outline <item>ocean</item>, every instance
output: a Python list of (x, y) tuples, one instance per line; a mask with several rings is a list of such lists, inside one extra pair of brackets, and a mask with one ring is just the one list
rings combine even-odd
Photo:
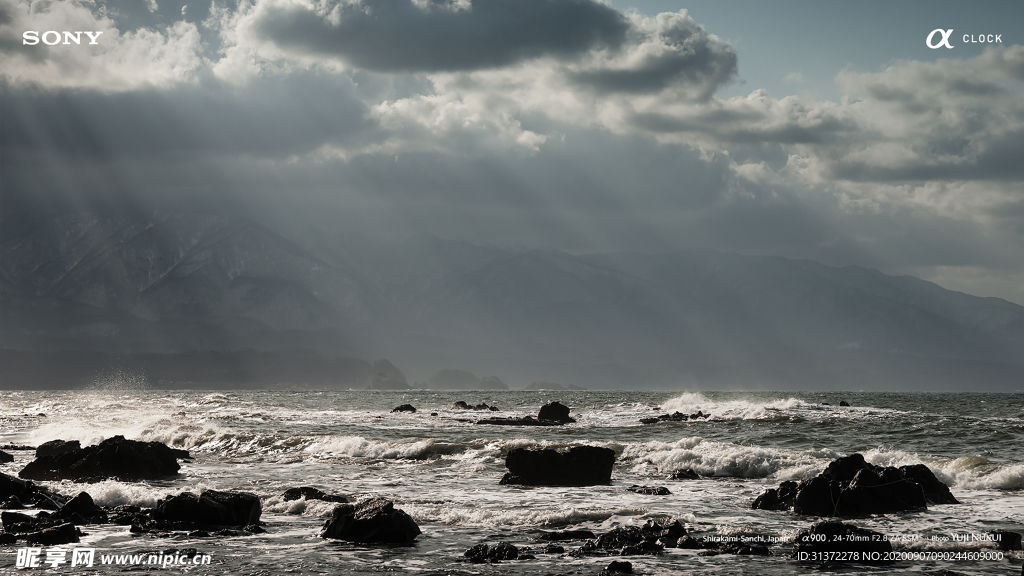
[[(100, 389), (87, 391), (0, 391), (0, 444), (36, 445), (56, 438), (91, 444), (118, 434), (131, 439), (154, 440), (192, 452), (176, 479), (152, 482), (45, 483), (69, 496), (86, 490), (98, 504), (154, 506), (157, 500), (182, 491), (245, 490), (261, 496), (266, 534), (207, 538), (132, 535), (126, 526), (86, 526), (81, 546), (95, 547), (98, 554), (126, 554), (191, 547), (211, 556), (211, 566), (157, 569), (194, 574), (597, 574), (614, 558), (545, 553), (534, 537), (546, 530), (588, 529), (596, 533), (665, 516), (680, 520), (693, 536), (768, 535), (778, 540), (769, 556), (699, 555), (696, 550), (667, 549), (663, 554), (626, 557), (636, 574), (766, 574), (901, 573), (1020, 574), (1022, 552), (1003, 552), (1002, 560), (936, 559), (927, 555), (880, 568), (845, 566), (818, 569), (792, 558), (793, 536), (817, 520), (787, 512), (751, 510), (752, 500), (782, 481), (811, 478), (837, 457), (857, 452), (879, 465), (926, 464), (963, 504), (930, 506), (929, 510), (852, 519), (853, 524), (894, 536), (895, 551), (994, 551), (990, 542), (945, 540), (952, 534), (980, 534), (995, 530), (1024, 531), (1024, 394), (839, 392), (463, 391), (188, 391)], [(302, 485), (357, 499), (384, 495), (413, 517), (423, 532), (410, 546), (361, 546), (318, 538), (317, 533), (335, 505), (320, 501), (283, 501), (282, 492)], [(612, 485), (576, 488), (500, 486), (506, 452), (515, 447), (568, 447), (593, 444), (616, 450)], [(477, 426), (475, 419), (490, 416), (535, 415), (540, 406), (553, 399), (570, 406), (577, 423), (558, 427)], [(460, 561), (470, 546), (501, 541), (532, 548), (535, 559), (473, 565)], [(677, 411), (689, 414), (701, 410), (710, 419), (642, 425), (639, 419)], [(140, 567), (95, 566), (91, 569), (66, 566), (33, 570), (76, 574), (138, 572)], [(13, 476), (33, 458), (31, 450), (10, 451), (16, 459), (0, 469)], [(15, 546), (0, 547), (0, 571), (15, 573)], [(500, 413), (451, 409), (455, 400), (499, 406)], [(663, 497), (627, 492), (631, 485), (664, 486), (672, 493)], [(691, 467), (702, 479), (669, 480), (672, 471)], [(407, 403), (417, 407), (416, 413), (390, 413), (391, 408)]]

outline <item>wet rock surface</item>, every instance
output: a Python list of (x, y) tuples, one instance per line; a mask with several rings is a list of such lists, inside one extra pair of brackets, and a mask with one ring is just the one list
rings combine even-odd
[(615, 459), (615, 452), (608, 448), (589, 446), (575, 446), (566, 451), (558, 451), (550, 449), (536, 450), (519, 448), (508, 451), (505, 463), (508, 471), (500, 481), (502, 485), (511, 484), (557, 486), (586, 486), (610, 483), (612, 470)]
[(577, 421), (569, 416), (570, 408), (563, 405), (557, 402), (551, 402), (542, 406), (536, 418), (529, 416), (522, 417), (492, 418), (478, 420), (476, 424), (493, 425), (524, 426), (557, 426), (574, 423)]
[(320, 534), (321, 538), (337, 539), (358, 543), (385, 543), (400, 544), (412, 542), (421, 532), (415, 521), (406, 513), (399, 509), (395, 509), (392, 501), (382, 498), (372, 498), (356, 504), (342, 504), (335, 508), (330, 519), (326, 522)]
[(627, 491), (647, 495), (655, 495), (660, 496), (669, 495), (672, 493), (666, 487), (652, 486), (642, 486), (634, 485), (627, 488)]
[(398, 406), (397, 406), (391, 410), (391, 413), (402, 412), (407, 412), (414, 413), (418, 410), (410, 404), (403, 404)]

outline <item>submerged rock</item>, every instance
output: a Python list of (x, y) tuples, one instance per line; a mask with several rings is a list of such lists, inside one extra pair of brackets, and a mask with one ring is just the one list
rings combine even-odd
[(848, 407), (852, 406), (845, 400), (842, 400), (839, 404), (840, 407)]
[(926, 466), (881, 467), (867, 463), (859, 453), (832, 461), (822, 473), (812, 479), (799, 482), (783, 482), (778, 489), (769, 489), (757, 498), (751, 506), (756, 509), (777, 510), (792, 509), (795, 513), (817, 516), (859, 516), (890, 513), (926, 508), (928, 504), (952, 504), (959, 503)]
[(710, 418), (710, 415), (703, 414), (701, 411), (691, 414), (684, 414), (678, 411), (671, 414), (664, 414), (656, 417), (648, 418), (644, 418), (639, 421), (643, 424), (654, 424), (667, 421), (678, 422), (700, 419), (705, 419)]
[(330, 502), (347, 503), (349, 499), (340, 495), (330, 495), (316, 488), (310, 487), (299, 487), (286, 490), (282, 495), (283, 501), (292, 501), (301, 499), (310, 500), (318, 500)]
[(560, 531), (543, 532), (535, 538), (539, 541), (559, 541), (592, 539), (596, 537), (592, 531), (588, 530), (566, 530)]
[(633, 572), (631, 563), (626, 561), (612, 561), (603, 571), (607, 573), (630, 574)]
[(188, 457), (187, 451), (172, 449), (162, 443), (128, 440), (121, 436), (113, 436), (92, 447), (80, 448), (77, 441), (57, 443), (49, 442), (37, 448), (37, 458), (24, 467), (19, 474), (21, 478), (52, 481), (65, 480), (84, 482), (112, 479), (123, 481), (135, 481), (167, 478), (177, 475), (180, 468), (177, 461), (178, 457)]
[(667, 488), (655, 486), (642, 486), (634, 485), (627, 488), (628, 491), (640, 494), (649, 495), (656, 495), (660, 496), (669, 495), (672, 493)]
[(392, 543), (396, 544), (412, 542), (421, 532), (414, 520), (406, 512), (394, 508), (392, 501), (382, 498), (372, 498), (356, 504), (342, 504), (335, 508), (330, 519), (326, 522), (320, 534), (321, 538), (337, 539), (360, 543)]
[(520, 550), (515, 546), (506, 542), (500, 542), (494, 545), (479, 544), (472, 547), (464, 553), (465, 558), (472, 563), (497, 562), (504, 560), (515, 560), (520, 558)]
[(810, 529), (800, 532), (796, 538), (797, 559), (800, 560), (802, 552), (807, 554), (804, 561), (818, 562), (813, 553), (854, 553), (847, 556), (848, 561), (866, 564), (885, 564), (891, 562), (884, 560), (885, 554), (893, 552), (892, 545), (882, 533), (860, 528), (853, 525), (835, 521), (827, 521), (814, 524)]
[(1024, 549), (1022, 545), (1022, 536), (1020, 533), (1008, 531), (992, 531), (990, 534), (998, 550), (1005, 551), (1018, 551)]
[(544, 532), (535, 538), (541, 541), (554, 541), (581, 540), (592, 539), (596, 537), (592, 531), (588, 530), (566, 530), (560, 531)]
[(534, 450), (519, 448), (511, 450), (507, 454), (505, 463), (508, 471), (500, 481), (502, 485), (511, 484), (559, 486), (586, 486), (610, 483), (612, 470), (615, 459), (615, 453), (612, 449), (590, 446), (576, 446), (562, 452), (550, 449)]
[(694, 480), (701, 479), (701, 476), (695, 471), (691, 468), (684, 469), (679, 469), (673, 472), (669, 479), (676, 480)]
[(401, 412), (407, 412), (414, 413), (416, 412), (416, 408), (410, 404), (402, 404), (392, 409), (390, 413)]
[(496, 411), (500, 409), (495, 406), (491, 406), (485, 403), (481, 403), (474, 405), (469, 404), (465, 401), (459, 400), (454, 403), (451, 407), (452, 409), (463, 410)]

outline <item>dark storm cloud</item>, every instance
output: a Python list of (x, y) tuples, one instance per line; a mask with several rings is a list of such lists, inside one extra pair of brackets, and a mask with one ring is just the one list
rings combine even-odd
[(281, 46), (310, 53), (340, 57), (355, 67), (381, 71), (452, 71), (499, 67), (535, 57), (576, 55), (595, 47), (620, 45), (629, 26), (622, 14), (607, 6), (588, 0), (501, 0), (477, 1), (465, 7), (454, 2), (395, 0), (336, 3), (323, 15), (298, 6), (276, 6), (263, 11), (255, 25), (259, 38)]
[(662, 50), (645, 55), (636, 62), (630, 62), (629, 66), (620, 68), (613, 67), (578, 72), (571, 75), (572, 81), (604, 92), (639, 93), (658, 92), (676, 83), (683, 83), (704, 88), (696, 95), (700, 99), (706, 99), (716, 90), (737, 74), (737, 57), (733, 48), (708, 34), (690, 18), (675, 14), (667, 18), (659, 17), (656, 35)]

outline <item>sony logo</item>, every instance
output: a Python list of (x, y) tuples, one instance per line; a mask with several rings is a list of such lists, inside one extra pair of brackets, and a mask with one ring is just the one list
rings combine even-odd
[(85, 34), (89, 40), (88, 44), (93, 45), (98, 44), (98, 38), (104, 31), (78, 31), (74, 32), (66, 31), (62, 32), (50, 30), (41, 33), (38, 31), (25, 31), (23, 34), (23, 45), (38, 45), (41, 40), (43, 44), (50, 46), (62, 43), (66, 45), (73, 43), (81, 45), (82, 41), (81, 34)]

